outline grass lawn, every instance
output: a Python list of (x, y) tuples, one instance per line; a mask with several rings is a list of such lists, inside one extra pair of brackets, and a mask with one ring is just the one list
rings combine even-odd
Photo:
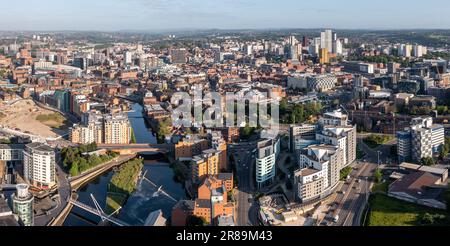
[(377, 135), (373, 134), (363, 140), (366, 145), (373, 149), (392, 140), (394, 138), (393, 136), (385, 135)]
[[(422, 220), (423, 216), (427, 213), (434, 215), (445, 215), (447, 223), (450, 215), (444, 210), (433, 209), (393, 198), (391, 198), (385, 195), (376, 194), (371, 196), (369, 203), (370, 203), (370, 211), (366, 222), (366, 226), (423, 226)], [(441, 221), (440, 222), (436, 222), (432, 225), (446, 225), (445, 221)]]
[(384, 183), (379, 183), (374, 185), (372, 188), (372, 192), (382, 192), (387, 193), (389, 184), (388, 182), (382, 182)]
[(42, 114), (37, 116), (36, 119), (37, 120), (46, 125), (53, 128), (58, 128), (63, 127), (65, 126), (67, 122), (65, 118), (61, 114), (57, 113), (54, 113), (50, 114)]
[(123, 194), (115, 193), (108, 193), (107, 195), (105, 213), (107, 213), (109, 215), (111, 214), (118, 209), (118, 208), (123, 206), (127, 199), (127, 195)]

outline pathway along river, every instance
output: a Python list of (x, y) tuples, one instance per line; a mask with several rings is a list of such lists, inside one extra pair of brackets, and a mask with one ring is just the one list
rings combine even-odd
[[(168, 163), (160, 160), (160, 156), (156, 155), (152, 156), (146, 155), (146, 159), (143, 172), (147, 171), (146, 177), (153, 183), (158, 186), (156, 187), (144, 180), (130, 197), (120, 212), (118, 218), (132, 225), (142, 225), (150, 212), (160, 209), (163, 211), (164, 217), (169, 218), (171, 210), (175, 203), (172, 199), (162, 194), (155, 196), (154, 195), (159, 186), (163, 186), (164, 191), (177, 200), (185, 198), (185, 193), (181, 184), (174, 182), (173, 177), (173, 172)], [(106, 203), (107, 186), (113, 174), (111, 170), (80, 188), (78, 192), (79, 201), (95, 208), (94, 204), (91, 199), (90, 194), (93, 194), (103, 209)], [(138, 104), (133, 104), (132, 111), (128, 115), (136, 137), (137, 143), (156, 143), (156, 138), (146, 124), (145, 120), (142, 116), (142, 107)], [(99, 217), (74, 206), (64, 224), (64, 226), (88, 226), (97, 225), (100, 221)]]

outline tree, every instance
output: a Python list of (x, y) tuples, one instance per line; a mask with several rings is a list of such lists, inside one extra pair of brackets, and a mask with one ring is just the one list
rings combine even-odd
[(77, 163), (73, 163), (70, 169), (70, 175), (73, 177), (77, 176), (79, 173), (78, 169), (78, 165)]
[(431, 157), (423, 157), (420, 162), (420, 164), (427, 166), (431, 166), (435, 165), (435, 162), (433, 158)]
[(380, 183), (382, 180), (382, 173), (380, 169), (378, 167), (375, 171), (374, 175), (375, 179), (376, 184), (377, 183)]
[(255, 128), (250, 127), (248, 123), (243, 129), (242, 127), (241, 134), (241, 135), (243, 139), (248, 139), (252, 134), (253, 136), (253, 134), (255, 130)]
[(133, 144), (137, 143), (136, 137), (134, 131), (132, 127), (131, 129), (131, 138), (130, 136), (131, 140), (132, 145)]
[(196, 215), (192, 215), (187, 218), (187, 226), (205, 226), (207, 224), (206, 220), (202, 217), (194, 216)]

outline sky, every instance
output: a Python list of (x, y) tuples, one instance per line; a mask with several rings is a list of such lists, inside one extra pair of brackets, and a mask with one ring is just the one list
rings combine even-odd
[(450, 29), (450, 3), (446, 0), (290, 0), (19, 0), (0, 0), (0, 30), (30, 31), (71, 30), (109, 31), (132, 30), (142, 30), (149, 31), (153, 30), (210, 29), (252, 29), (285, 28), (324, 28), (347, 29), (429, 29), (433, 28)]

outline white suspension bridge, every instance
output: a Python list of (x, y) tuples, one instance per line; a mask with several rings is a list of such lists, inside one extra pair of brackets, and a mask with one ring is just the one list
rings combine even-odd
[[(120, 207), (115, 211), (111, 214), (106, 214), (101, 207), (92, 193), (90, 196), (94, 204), (95, 208), (92, 207), (76, 200), (70, 199), (69, 202), (73, 205), (95, 215), (99, 216), (103, 222), (107, 221), (112, 223), (118, 226), (130, 226), (129, 224), (113, 216), (115, 214), (123, 207)], [(152, 197), (157, 197), (162, 194), (171, 200), (177, 203), (177, 200), (162, 189), (162, 186), (158, 186), (146, 177), (147, 169), (139, 180), (139, 187), (144, 179), (146, 181), (158, 190), (153, 193)]]

